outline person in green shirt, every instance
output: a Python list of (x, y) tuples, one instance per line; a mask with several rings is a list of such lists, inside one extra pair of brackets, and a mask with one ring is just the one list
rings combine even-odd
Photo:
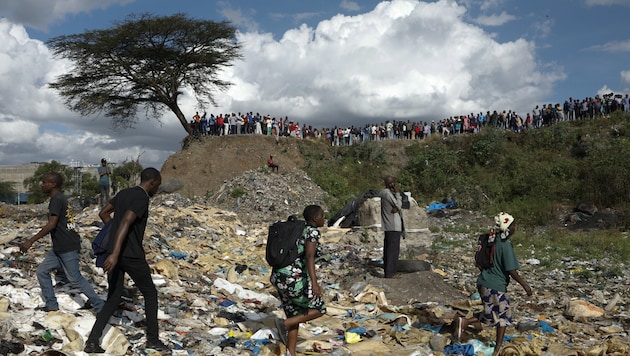
[(496, 344), (494, 349), (493, 356), (498, 355), (500, 351), (507, 326), (513, 323), (509, 299), (507, 293), (507, 286), (512, 278), (520, 284), (528, 296), (532, 296), (532, 289), (518, 273), (519, 263), (509, 238), (516, 232), (516, 225), (512, 215), (502, 212), (495, 217), (495, 227), (490, 233), (490, 238), (494, 238), (494, 252), (492, 266), (481, 270), (477, 280), (477, 288), (483, 303), (484, 310), (479, 317), (465, 319), (457, 318), (455, 322), (455, 336), (458, 341), (463, 331), (470, 325), (479, 321), (491, 325), (496, 328)]

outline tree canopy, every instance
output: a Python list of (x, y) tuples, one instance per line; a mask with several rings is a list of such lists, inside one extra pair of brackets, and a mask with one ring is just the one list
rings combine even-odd
[(8, 202), (12, 202), (15, 201), (17, 192), (15, 190), (12, 182), (4, 181), (0, 181), (0, 201)]
[(41, 191), (40, 183), (44, 175), (50, 172), (56, 172), (60, 173), (63, 179), (63, 183), (61, 189), (63, 192), (71, 189), (74, 183), (73, 180), (73, 175), (74, 171), (73, 169), (54, 160), (49, 163), (45, 163), (39, 166), (31, 177), (24, 179), (24, 186), (26, 187), (29, 194), (28, 199), (28, 203), (38, 204), (44, 202), (49, 196)]
[(126, 188), (134, 186), (138, 184), (140, 180), (140, 174), (144, 167), (139, 163), (139, 160), (132, 160), (130, 161), (125, 161), (120, 165), (113, 170), (112, 179), (112, 189), (114, 193)]
[(50, 86), (58, 91), (69, 108), (85, 116), (103, 112), (111, 119), (114, 127), (123, 128), (134, 127), (139, 109), (144, 109), (147, 117), (159, 120), (165, 107), (174, 113), (185, 130), (190, 134), (191, 130), (186, 117), (179, 108), (178, 99), (184, 88), (191, 88), (200, 108), (215, 103), (214, 96), (215, 90), (225, 90), (232, 84), (219, 78), (221, 70), (232, 65), (233, 61), (241, 58), (240, 47), (235, 38), (236, 28), (229, 23), (192, 19), (183, 14), (160, 17), (149, 14), (135, 15), (131, 14), (126, 20), (115, 22), (112, 28), (101, 30), (92, 30), (79, 34), (60, 36), (50, 39), (47, 43), (56, 55), (72, 60), (75, 66), (73, 70), (58, 77)]

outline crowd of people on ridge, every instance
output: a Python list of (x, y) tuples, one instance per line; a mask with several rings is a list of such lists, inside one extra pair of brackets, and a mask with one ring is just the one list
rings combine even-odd
[(254, 134), (280, 136), (289, 136), (299, 138), (324, 138), (332, 145), (337, 146), (350, 145), (361, 142), (394, 139), (423, 139), (435, 134), (447, 135), (478, 132), (483, 127), (489, 126), (519, 132), (529, 129), (552, 125), (558, 122), (599, 118), (617, 110), (630, 113), (630, 99), (628, 95), (610, 93), (602, 96), (588, 97), (582, 100), (570, 98), (563, 103), (536, 105), (534, 109), (524, 117), (511, 110), (473, 113), (449, 117), (435, 122), (421, 121), (417, 122), (396, 120), (388, 120), (379, 124), (367, 124), (362, 127), (352, 125), (347, 127), (340, 126), (318, 129), (312, 126), (289, 120), (288, 116), (278, 118), (251, 112), (243, 114), (239, 113), (209, 115), (196, 113), (189, 123), (193, 136), (216, 136)]

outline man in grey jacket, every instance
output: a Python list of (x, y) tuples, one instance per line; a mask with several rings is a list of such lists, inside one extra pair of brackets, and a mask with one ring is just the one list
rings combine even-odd
[(400, 250), (400, 240), (403, 232), (402, 209), (402, 197), (397, 184), (397, 179), (392, 176), (387, 176), (384, 180), (385, 188), (380, 192), (381, 202), (381, 212), (382, 228), (384, 231), (384, 248), (383, 252), (384, 274), (384, 278), (395, 278), (396, 276), (398, 261)]

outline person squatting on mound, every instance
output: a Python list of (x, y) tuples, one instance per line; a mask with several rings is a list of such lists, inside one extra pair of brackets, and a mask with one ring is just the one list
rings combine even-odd
[(318, 228), (325, 225), (324, 209), (317, 205), (309, 205), (304, 210), (303, 215), (306, 225), (302, 234), (298, 241), (298, 258), (288, 266), (273, 270), (270, 279), (279, 294), (287, 319), (276, 319), (276, 326), (280, 339), (287, 347), (286, 356), (295, 356), (299, 324), (321, 317), (326, 311), (326, 306), (322, 296), (322, 291), (317, 279), (315, 268), (315, 258), (321, 255), (322, 251), (319, 242), (321, 234)]
[(459, 318), (455, 319), (455, 338), (459, 340), (464, 330), (473, 323), (480, 321), (496, 328), (496, 345), (492, 356), (499, 355), (506, 329), (513, 322), (511, 309), (507, 291), (507, 287), (511, 278), (521, 285), (528, 296), (532, 296), (532, 289), (518, 273), (519, 263), (509, 238), (516, 232), (516, 225), (513, 217), (505, 212), (502, 212), (495, 217), (495, 227), (490, 233), (490, 237), (494, 239), (494, 251), (492, 267), (481, 270), (477, 280), (477, 288), (483, 303), (483, 313), (477, 317), (467, 319)]

